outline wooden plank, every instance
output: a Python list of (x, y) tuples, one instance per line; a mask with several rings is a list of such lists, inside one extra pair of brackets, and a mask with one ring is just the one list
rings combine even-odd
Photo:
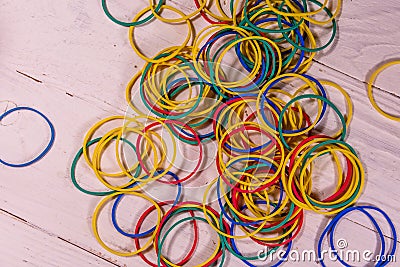
[[(72, 186), (69, 176), (69, 167), (86, 131), (92, 124), (109, 115), (123, 114), (125, 109), (124, 90), (126, 84), (143, 63), (130, 47), (127, 37), (127, 29), (113, 24), (103, 14), (99, 1), (65, 1), (61, 3), (46, 0), (39, 3), (27, 2), (22, 6), (16, 1), (5, 0), (1, 7), (0, 30), (2, 34), (0, 49), (2, 55), (0, 100), (8, 100), (18, 104), (36, 107), (50, 117), (56, 127), (57, 133), (56, 142), (50, 153), (41, 161), (29, 168), (16, 170), (0, 166), (0, 208), (12, 213), (50, 233), (119, 265), (138, 265), (144, 263), (138, 258), (121, 258), (105, 252), (96, 242), (90, 228), (91, 213), (100, 198), (84, 196)], [(391, 215), (394, 222), (400, 222), (400, 217), (396, 204), (400, 199), (398, 190), (400, 155), (399, 125), (382, 117), (371, 108), (366, 95), (365, 78), (372, 66), (399, 53), (398, 46), (392, 37), (400, 33), (384, 20), (374, 24), (381, 35), (378, 43), (370, 43), (375, 30), (367, 31), (360, 25), (368, 25), (382, 17), (395, 16), (398, 9), (390, 9), (391, 13), (385, 13), (391, 5), (395, 7), (399, 3), (392, 1), (378, 4), (376, 0), (369, 0), (361, 5), (379, 8), (377, 13), (371, 13), (372, 8), (360, 8), (360, 3), (346, 1), (340, 21), (340, 37), (335, 49), (317, 59), (323, 64), (315, 63), (309, 73), (317, 77), (334, 81), (341, 85), (351, 94), (355, 109), (355, 116), (351, 125), (348, 141), (359, 152), (367, 172), (368, 184), (360, 201), (378, 205)], [(16, 151), (7, 149), (7, 156), (16, 160), (23, 159), (27, 152), (35, 152), (47, 139), (45, 124), (31, 129), (28, 114), (22, 113), (11, 120), (5, 140), (11, 140), (0, 145), (12, 146), (26, 140), (24, 149)], [(301, 250), (313, 248), (320, 229), (323, 218), (307, 212), (307, 221), (300, 239), (295, 242), (296, 249)], [(400, 114), (399, 99), (382, 92), (387, 91), (393, 92), (391, 84), (396, 83), (396, 76), (388, 75), (377, 85), (383, 90), (376, 90), (377, 99), (384, 109)], [(154, 23), (143, 29), (139, 38), (146, 48), (177, 43), (165, 38), (171, 31), (168, 27), (154, 38), (146, 36), (146, 32), (159, 31)], [(371, 235), (354, 233), (342, 228), (338, 232), (338, 237), (346, 236), (357, 240), (357, 244), (371, 244)], [(78, 176), (84, 185), (100, 188), (89, 170), (80, 165)], [(239, 266), (243, 264), (231, 256), (228, 265)], [(341, 101), (341, 97), (329, 90), (333, 102)], [(358, 229), (359, 225), (348, 221), (346, 229)], [(364, 217), (356, 217), (353, 221), (368, 225)], [(122, 17), (131, 15), (114, 6)], [(111, 233), (107, 238), (107, 242), (113, 242), (111, 228), (104, 228)], [(23, 124), (27, 130), (19, 136), (13, 134), (21, 131)], [(299, 262), (297, 266), (309, 266), (308, 262)], [(185, 32), (181, 31), (177, 35), (184, 38)], [(202, 246), (207, 247), (210, 242), (203, 241)], [(356, 42), (359, 38), (366, 39), (363, 43)], [(177, 244), (177, 250), (185, 247), (181, 244)], [(360, 23), (355, 25), (353, 17)]]
[[(1, 167), (2, 177), (7, 177), (7, 182), (2, 183), (1, 190), (2, 207), (15, 214), (90, 251), (103, 251), (93, 238), (89, 225), (91, 213), (99, 198), (86, 197), (76, 190), (71, 184), (68, 171), (73, 155), (78, 148), (87, 127), (99, 119), (113, 113), (102, 111), (110, 106), (105, 104), (100, 108), (83, 100), (68, 96), (60, 91), (49, 91), (41, 92), (42, 84), (34, 83), (29, 79), (11, 71), (6, 77), (6, 84), (9, 89), (3, 97), (17, 103), (38, 107), (52, 119), (57, 128), (57, 141), (51, 152), (42, 161), (27, 169), (17, 170)], [(322, 67), (312, 72), (322, 78), (329, 78), (342, 84), (352, 95), (355, 107), (355, 117), (352, 123), (349, 141), (360, 153), (368, 172), (369, 183), (361, 201), (375, 204), (383, 208), (390, 214), (395, 222), (400, 220), (394, 203), (398, 202), (399, 196), (395, 186), (398, 178), (395, 167), (399, 164), (398, 149), (398, 138), (395, 133), (398, 126), (388, 120), (384, 120), (372, 110), (365, 107), (366, 96), (360, 92), (359, 88), (363, 85), (353, 79), (340, 76), (336, 77), (337, 73)], [(121, 258), (104, 253), (108, 257), (118, 260), (118, 264), (138, 262), (138, 258)], [(316, 238), (313, 227), (307, 225), (303, 233), (308, 239)], [(95, 179), (88, 170), (82, 170), (78, 177), (88, 175), (89, 179), (84, 179), (88, 186)], [(299, 241), (295, 243), (299, 249), (309, 248), (310, 243)], [(379, 179), (382, 174), (386, 179)], [(382, 144), (379, 140), (386, 140)], [(366, 132), (362, 129), (371, 129)], [(376, 168), (381, 165), (385, 168)], [(48, 205), (50, 200), (53, 205)], [(78, 124), (76, 118), (80, 118)], [(390, 196), (390, 201), (386, 196)], [(50, 220), (45, 218), (55, 218)]]
[[(47, 0), (40, 3), (25, 3), (24, 7), (20, 7), (15, 1), (5, 1), (3, 5), (2, 28), (4, 46), (2, 63), (9, 67), (13, 66), (20, 71), (53, 84), (57, 87), (86, 98), (96, 98), (121, 107), (124, 98), (123, 89), (133, 74), (143, 65), (143, 61), (135, 54), (129, 44), (127, 28), (113, 24), (104, 14), (98, 1), (66, 1), (60, 4)], [(332, 68), (361, 81), (366, 81), (369, 74), (379, 63), (400, 56), (400, 46), (396, 43), (400, 36), (395, 22), (399, 15), (400, 10), (398, 1), (392, 0), (387, 1), (369, 0), (362, 3), (355, 1), (345, 1), (340, 18), (338, 19), (339, 33), (335, 45), (326, 52), (319, 53), (318, 61)], [(171, 27), (165, 27), (165, 32), (159, 33), (160, 24), (152, 23), (139, 30), (138, 39), (146, 54), (153, 47), (167, 46), (169, 42), (175, 45), (185, 37), (186, 30), (182, 30), (178, 38), (167, 38)], [(115, 14), (124, 19), (133, 15), (144, 6), (143, 2), (130, 8), (127, 0), (122, 6), (110, 1)], [(395, 75), (390, 75), (376, 85), (388, 91), (398, 94)], [(180, 6), (193, 8), (190, 0), (185, 0)], [(195, 23), (199, 27), (207, 25), (199, 18)], [(12, 30), (4, 25), (8, 24), (14, 25)], [(147, 36), (148, 31), (159, 35)], [(18, 17), (14, 14), (18, 9)], [(74, 66), (72, 69), (64, 66)], [(178, 5), (175, 1), (171, 5)]]
[[(89, 197), (77, 191), (71, 183), (69, 172), (71, 162), (82, 141), (82, 137), (93, 122), (112, 114), (104, 110), (75, 97), (71, 97), (58, 90), (47, 90), (37, 83), (31, 82), (31, 80), (14, 72), (4, 74), (2, 84), (9, 89), (2, 93), (2, 98), (18, 103), (18, 105), (35, 107), (48, 116), (55, 126), (56, 130), (56, 142), (45, 158), (34, 165), (24, 169), (14, 169), (0, 166), (0, 175), (4, 180), (0, 187), (1, 196), (0, 207), (49, 232), (79, 246), (99, 255), (106, 257), (111, 256), (102, 253), (92, 236), (90, 228), (90, 213), (98, 199)], [(28, 144), (36, 141), (40, 144), (45, 143), (49, 137), (44, 125), (38, 124), (37, 132), (44, 134), (34, 134), (18, 136), (22, 125), (26, 124), (29, 119), (33, 119), (30, 114), (21, 112), (10, 119), (15, 122), (1, 128), (2, 136), (7, 136), (12, 140), (19, 138)], [(6, 156), (10, 156), (23, 161), (25, 152), (33, 153), (37, 147), (26, 146), (12, 151)], [(76, 122), (78, 118), (88, 118), (86, 126)], [(104, 109), (110, 107), (104, 104)], [(42, 97), (44, 92), (47, 97)], [(30, 131), (24, 131), (25, 135)], [(29, 130), (34, 132), (35, 128)]]
[(81, 249), (53, 235), (47, 233), (10, 214), (0, 210), (0, 244), (2, 248), (2, 253), (0, 259), (0, 266), (111, 266), (115, 265), (99, 257)]
[[(321, 53), (318, 57), (318, 61), (345, 74), (353, 77), (361, 81), (367, 81), (372, 71), (383, 62), (400, 58), (400, 45), (398, 42), (400, 35), (398, 28), (400, 12), (400, 3), (395, 0), (384, 1), (374, 0), (366, 1), (343, 1), (343, 6), (341, 14), (338, 20), (339, 32), (334, 47), (326, 52)], [(400, 95), (398, 88), (399, 76), (400, 67), (397, 67), (393, 75), (388, 75), (377, 83), (378, 86), (390, 92)]]

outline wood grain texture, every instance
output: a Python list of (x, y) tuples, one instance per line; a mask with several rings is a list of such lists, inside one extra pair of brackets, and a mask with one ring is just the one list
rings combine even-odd
[[(331, 49), (326, 53), (321, 53), (318, 57), (318, 61), (332, 68), (361, 81), (366, 81), (370, 74), (370, 70), (375, 68), (383, 62), (400, 58), (400, 45), (397, 40), (400, 36), (398, 29), (400, 13), (400, 2), (393, 0), (386, 1), (372, 0), (367, 1), (344, 1), (341, 15), (338, 21), (339, 31), (337, 41), (333, 49)], [(387, 79), (378, 84), (380, 88), (385, 88), (393, 93), (400, 95), (399, 87), (394, 85), (399, 83), (398, 77), (392, 77), (391, 79)]]
[(111, 267), (115, 265), (79, 248), (72, 244), (69, 244), (56, 236), (47, 233), (42, 229), (40, 229), (10, 214), (0, 210), (0, 244), (2, 245), (0, 261), (0, 266), (109, 266)]
[[(0, 100), (8, 100), (20, 106), (33, 106), (49, 116), (56, 127), (56, 144), (45, 158), (31, 167), (17, 170), (0, 166), (0, 208), (43, 230), (36, 230), (4, 213), (0, 214), (1, 234), (0, 247), (8, 247), (0, 260), (0, 266), (17, 266), (27, 259), (29, 265), (52, 266), (107, 266), (112, 265), (145, 266), (139, 258), (121, 258), (105, 252), (96, 242), (90, 228), (91, 213), (100, 198), (86, 196), (76, 190), (70, 181), (69, 170), (74, 155), (81, 145), (84, 134), (92, 124), (109, 115), (123, 114), (126, 108), (124, 89), (128, 81), (144, 64), (132, 50), (127, 39), (127, 29), (113, 24), (104, 15), (99, 1), (70, 0), (59, 2), (47, 0), (35, 1), (17, 1), (3, 0), (0, 5), (0, 53), (1, 57), (0, 66), (1, 79)], [(335, 47), (320, 55), (309, 73), (315, 77), (330, 80), (339, 84), (350, 93), (355, 108), (355, 112), (347, 141), (357, 150), (366, 169), (368, 183), (359, 202), (374, 204), (389, 212), (399, 231), (400, 216), (398, 211), (400, 172), (400, 125), (380, 116), (371, 106), (366, 95), (366, 77), (376, 65), (383, 61), (400, 56), (400, 34), (398, 30), (400, 11), (399, 2), (392, 0), (385, 1), (370, 0), (366, 1), (346, 1), (339, 22), (339, 37)], [(29, 114), (21, 113), (10, 119), (10, 126), (0, 126), (2, 141), (0, 148), (7, 147), (7, 140), (26, 144), (17, 150), (8, 149), (0, 151), (17, 160), (23, 160), (27, 153), (33, 153), (40, 147), (33, 144), (44, 144), (48, 137), (45, 125), (38, 125), (37, 129), (23, 128), (31, 118)], [(351, 246), (362, 248), (365, 244), (375, 246), (374, 232), (363, 216), (354, 216), (345, 221), (337, 233), (337, 238), (346, 238)], [(399, 83), (400, 75), (386, 75), (384, 79), (379, 80), (375, 92), (379, 104), (386, 110), (400, 115), (399, 98), (384, 92), (400, 95), (394, 85)], [(315, 248), (315, 242), (327, 220), (320, 216), (307, 212), (306, 224), (294, 247), (299, 250)], [(145, 48), (167, 45), (174, 40), (168, 39), (169, 27), (161, 30), (150, 23), (137, 37)], [(96, 179), (82, 164), (78, 170), (78, 176), (83, 185), (99, 189), (100, 185), (90, 183)], [(131, 16), (134, 10), (124, 11), (124, 4), (119, 10), (117, 5), (112, 7), (122, 18)], [(343, 103), (342, 98), (333, 91), (327, 90), (334, 102)], [(236, 259), (231, 256), (226, 266), (244, 266)], [(290, 262), (283, 266), (310, 266), (310, 262)], [(212, 244), (206, 240), (200, 246), (206, 255)], [(174, 246), (177, 250), (185, 248), (185, 243), (177, 241)], [(186, 0), (180, 4), (192, 10), (191, 1)], [(29, 252), (20, 244), (25, 242), (34, 248)], [(200, 19), (194, 23), (198, 26), (205, 25)], [(185, 32), (178, 32), (177, 36), (184, 38)], [(113, 237), (108, 237), (107, 242), (113, 242)], [(243, 244), (243, 249), (249, 249), (248, 245)]]

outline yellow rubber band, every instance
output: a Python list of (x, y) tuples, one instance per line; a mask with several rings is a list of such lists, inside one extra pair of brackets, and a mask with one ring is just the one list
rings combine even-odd
[(375, 81), (378, 75), (387, 68), (394, 65), (399, 64), (400, 64), (400, 60), (395, 60), (397, 61), (392, 61), (385, 64), (384, 64), (377, 69), (371, 76), (368, 83), (368, 96), (371, 103), (374, 108), (382, 115), (387, 118), (395, 121), (400, 122), (400, 117), (397, 117), (389, 114), (381, 109), (376, 102), (373, 96), (373, 84)]

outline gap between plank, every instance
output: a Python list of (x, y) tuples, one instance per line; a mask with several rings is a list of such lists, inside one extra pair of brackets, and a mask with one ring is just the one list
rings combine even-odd
[[(362, 83), (366, 85), (370, 84), (369, 83), (344, 72), (319, 61), (315, 59), (313, 59), (313, 61), (329, 69), (337, 72), (350, 78), (354, 80)], [(400, 95), (398, 95), (392, 92), (390, 92), (382, 88), (375, 85), (372, 85), (374, 88), (391, 95), (395, 97), (400, 98)]]
[[(90, 100), (82, 96), (74, 94), (74, 95), (70, 93), (63, 88), (55, 85), (51, 85), (44, 82), (24, 73), (17, 70), (16, 71), (16, 72), (22, 75), (39, 83), (47, 84), (49, 86), (53, 87), (71, 97), (76, 97), (90, 104), (94, 104), (96, 103), (91, 103)], [(363, 84), (368, 85), (368, 82), (364, 81), (344, 72), (326, 64), (319, 61), (315, 59), (312, 59), (313, 62), (329, 69), (354, 80)], [(126, 111), (117, 106), (99, 98), (100, 97), (91, 96), (92, 98), (105, 104), (110, 107), (117, 109), (117, 110), (125, 113)], [(375, 85), (373, 85), (374, 88), (383, 92), (391, 95), (397, 98), (400, 98), (400, 96), (394, 93), (388, 91)], [(108, 110), (102, 109), (105, 111), (109, 112)]]
[(57, 236), (57, 238), (69, 244), (86, 252), (90, 254), (100, 258), (116, 266), (120, 267), (122, 266), (114, 262), (110, 259), (106, 259), (92, 251), (84, 248), (76, 244), (61, 237)]
[(84, 248), (55, 234), (48, 231), (47, 230), (33, 224), (29, 222), (23, 218), (1, 208), (0, 207), (0, 212), (4, 213), (4, 215), (21, 222), (32, 228), (48, 235), (52, 237), (58, 238), (60, 240), (66, 242), (66, 243), (84, 251), (101, 259), (115, 266), (122, 267), (110, 259), (105, 258), (101, 255), (99, 255), (96, 253), (90, 250)]
[[(348, 218), (344, 218), (344, 219), (349, 221), (360, 226), (364, 228), (372, 231), (373, 232), (377, 233), (379, 232), (375, 229), (373, 229), (364, 225), (361, 224)], [(388, 236), (384, 234), (383, 235), (383, 236), (393, 241), (394, 241), (394, 238), (390, 236)], [(395, 241), (400, 244), (400, 240)]]
[(44, 82), (40, 80), (29, 75), (18, 70), (16, 70), (16, 72), (34, 81), (38, 83), (42, 83)]

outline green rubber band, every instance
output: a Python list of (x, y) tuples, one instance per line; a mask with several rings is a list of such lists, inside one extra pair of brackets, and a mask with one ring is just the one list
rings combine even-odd
[[(208, 222), (205, 218), (194, 216), (192, 216), (181, 219), (172, 225), (165, 233), (161, 239), (161, 232), (166, 224), (167, 221), (175, 215), (182, 212), (189, 211), (198, 211), (202, 212), (204, 211), (200, 208), (196, 207), (177, 207), (169, 216), (165, 223), (160, 226), (160, 235), (157, 241), (158, 253), (157, 258), (157, 262), (158, 266), (161, 266), (161, 256), (162, 248), (169, 233), (175, 228), (179, 225), (187, 221), (191, 221), (196, 220), (202, 221), (208, 224)], [(219, 238), (220, 237), (221, 242), (221, 247), (219, 247), (219, 250), (222, 250), (221, 262), (220, 262), (219, 266), (222, 267), (225, 260), (225, 244), (223, 240), (221, 235), (218, 233)]]
[[(301, 170), (303, 170), (305, 166), (305, 162), (311, 157), (312, 157), (312, 153), (319, 148), (325, 145), (334, 144), (341, 144), (349, 148), (350, 151), (358, 158), (356, 151), (348, 144), (346, 142), (339, 140), (329, 140), (319, 143), (311, 149), (310, 150), (305, 156), (304, 161), (302, 165)], [(342, 203), (331, 205), (327, 205), (321, 204), (314, 202), (308, 195), (307, 197), (310, 202), (311, 203), (315, 206), (320, 207), (318, 208), (336, 209), (341, 208), (348, 205), (349, 204), (355, 199), (358, 193), (361, 189), (361, 179), (360, 179), (355, 192), (353, 194), (351, 198)], [(361, 172), (360, 168), (357, 164), (358, 171)]]
[[(140, 90), (139, 90), (141, 98), (143, 103), (149, 111), (158, 116), (162, 116), (160, 114), (151, 108), (145, 99), (143, 94), (144, 92), (143, 84), (145, 83), (145, 78), (147, 74), (147, 73), (150, 69), (152, 67), (153, 63), (148, 63), (145, 68), (141, 77), (140, 84)], [(182, 64), (187, 64), (191, 69), (193, 71), (200, 77), (192, 64), (184, 58), (180, 56), (175, 57), (183, 62)], [(164, 53), (155, 57), (155, 59), (157, 59), (170, 55), (170, 53)], [(226, 96), (222, 95), (222, 93), (218, 91), (216, 91), (219, 96), (222, 97), (226, 98)], [(203, 98), (198, 98), (197, 102), (196, 100), (197, 105), (199, 104), (202, 99)], [(181, 114), (181, 116), (174, 116), (174, 118), (181, 118), (185, 116)]]
[[(210, 78), (212, 83), (215, 84), (215, 74), (214, 69), (212, 65), (216, 60), (218, 53), (234, 42), (240, 39), (241, 38), (236, 37), (235, 39), (231, 40), (228, 42), (223, 44), (215, 53), (212, 59), (210, 61), (210, 49), (206, 49), (206, 58), (208, 62), (210, 73)], [(268, 70), (271, 63), (269, 59), (270, 59), (269, 55), (271, 54), (272, 58), (272, 62), (277, 62), (276, 57), (274, 51), (271, 46), (267, 41), (259, 39), (261, 40), (256, 40), (256, 41), (261, 42), (264, 47), (266, 52), (268, 50), (269, 53), (266, 53), (266, 70)], [(266, 82), (271, 79), (276, 75), (276, 64), (272, 64), (272, 68), (270, 76), (267, 80), (267, 76), (268, 72), (266, 71), (262, 80)], [(248, 28), (248, 30), (250, 30), (258, 36), (262, 36), (252, 28)], [(260, 85), (256, 85), (254, 89), (258, 89)], [(227, 30), (220, 31), (223, 33), (225, 31), (230, 31), (230, 29), (225, 29)], [(253, 63), (250, 64), (254, 67)]]
[(347, 129), (346, 122), (342, 114), (336, 106), (329, 100), (328, 99), (318, 95), (306, 94), (305, 95), (301, 95), (294, 98), (289, 101), (283, 108), (279, 116), (278, 127), (279, 136), (283, 144), (288, 150), (292, 150), (292, 149), (287, 143), (283, 135), (283, 131), (282, 127), (283, 119), (284, 114), (289, 107), (295, 102), (297, 101), (305, 98), (318, 99), (324, 102), (330, 106), (337, 114), (339, 117), (343, 127), (343, 129), (340, 140), (344, 141), (346, 134)]
[[(70, 173), (71, 178), (72, 182), (77, 189), (82, 192), (89, 195), (98, 196), (106, 196), (112, 194), (116, 192), (115, 190), (109, 191), (100, 192), (90, 191), (83, 188), (78, 184), (76, 177), (76, 170), (77, 164), (80, 158), (83, 154), (83, 148), (80, 148), (80, 149), (75, 156), (72, 163)], [(87, 143), (87, 147), (89, 147), (94, 144), (100, 141), (101, 137), (91, 140)], [(132, 149), (136, 150), (135, 146), (129, 141), (123, 138), (119, 139), (121, 140), (129, 145)], [(139, 166), (136, 170), (134, 177), (136, 177), (140, 175), (141, 169), (140, 164)]]
[[(295, 47), (294, 46), (291, 52), (291, 53), (282, 60), (282, 66), (285, 66), (290, 63), (293, 58), (296, 54), (299, 49)], [(270, 40), (276, 43), (279, 43), (285, 40), (285, 39), (283, 36), (282, 38), (272, 39)], [(242, 55), (247, 64), (253, 64), (248, 58), (243, 55)], [(254, 30), (254, 29), (248, 26), (242, 26), (241, 28), (245, 29), (246, 30)], [(297, 34), (295, 34), (296, 42), (297, 44), (299, 40), (300, 40)], [(269, 66), (269, 62), (267, 59), (267, 65), (266, 67), (268, 70)], [(271, 52), (271, 51), (272, 48), (268, 50)], [(267, 72), (266, 72), (264, 77), (266, 76)], [(275, 67), (276, 64), (272, 65)], [(261, 41), (263, 40), (258, 40)], [(271, 76), (274, 77), (276, 76)]]
[[(334, 18), (332, 21), (332, 34), (330, 38), (326, 44), (320, 47), (316, 48), (309, 48), (300, 46), (291, 40), (289, 36), (284, 32), (282, 33), (285, 38), (290, 44), (299, 49), (303, 51), (310, 52), (317, 52), (322, 50), (326, 48), (334, 41), (336, 34), (337, 30), (337, 26), (336, 21)], [(326, 7), (325, 6), (324, 10), (331, 18), (333, 15), (330, 10)], [(322, 4), (316, 0), (309, 0), (318, 6), (322, 7)], [(278, 24), (281, 29), (283, 26), (281, 20), (282, 19), (278, 19)]]
[[(109, 19), (113, 21), (113, 22), (122, 26), (129, 27), (133, 27), (141, 25), (147, 22), (153, 18), (154, 18), (154, 14), (152, 13), (147, 17), (141, 20), (134, 22), (124, 22), (117, 19), (109, 12), (107, 5), (106, 0), (102, 0), (102, 6), (103, 10)], [(158, 4), (155, 9), (155, 12), (159, 12), (162, 6), (164, 1), (162, 0), (160, 0)]]
[[(242, 260), (248, 260), (246, 261), (255, 260), (259, 260), (259, 255), (255, 256), (244, 256), (237, 253), (236, 252), (230, 245), (227, 239), (227, 237), (223, 236), (223, 242), (224, 242), (227, 249), (236, 257)], [(263, 254), (268, 257), (270, 254), (276, 252), (276, 250), (280, 247), (275, 247), (272, 249), (268, 250), (266, 254)], [(220, 216), (220, 223), (222, 223), (222, 213)], [(279, 241), (283, 242), (284, 240), (284, 238), (283, 238)], [(284, 230), (285, 232), (285, 229)]]
[[(292, 203), (290, 203), (290, 209), (288, 213), (283, 221), (277, 225), (269, 228), (264, 229), (264, 228), (259, 231), (261, 233), (268, 233), (276, 230), (288, 222), (294, 211), (295, 207), (296, 206)], [(242, 222), (238, 216), (233, 212), (230, 213), (239, 221)], [(243, 226), (250, 229), (251, 230), (256, 230), (258, 229), (252, 226)], [(271, 205), (275, 206), (275, 203), (271, 203)], [(230, 206), (229, 209), (231, 210)]]
[[(250, 17), (254, 16), (252, 15), (258, 12), (259, 11), (255, 10), (249, 13), (247, 11), (247, 5), (245, 5), (244, 14), (244, 20), (239, 24), (243, 26), (245, 22), (246, 23), (251, 27), (258, 31), (268, 33), (281, 33), (290, 32), (298, 28), (305, 21), (302, 17), (296, 24), (296, 19), (295, 21), (292, 17), (290, 23), (294, 26), (284, 29), (281, 24), (279, 30), (273, 29), (266, 29), (259, 27), (255, 25), (250, 21)], [(278, 19), (278, 21), (280, 20), (282, 16), (271, 11), (265, 11), (261, 13), (260, 12), (259, 16), (266, 15), (276, 15)], [(278, 8), (281, 12), (284, 6), (284, 0), (281, 5)], [(306, 6), (306, 0), (303, 0), (303, 5)], [(248, 2), (248, 0), (245, 1)]]

